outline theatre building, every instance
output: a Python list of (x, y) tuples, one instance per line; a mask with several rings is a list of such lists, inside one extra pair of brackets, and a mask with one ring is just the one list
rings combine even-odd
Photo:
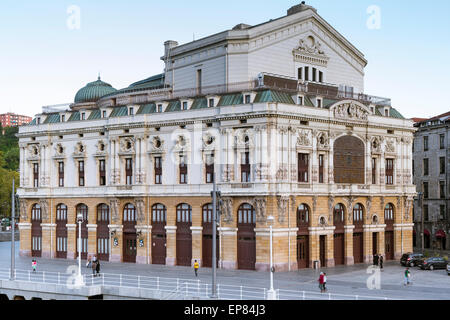
[[(81, 226), (81, 254), (84, 259), (96, 253), (101, 260), (136, 263), (191, 266), (196, 259), (204, 267), (211, 267), (212, 229), (212, 192), (214, 172), (220, 197), (217, 243), (219, 268), (269, 270), (269, 216), (273, 216), (273, 251), (275, 268), (281, 270), (369, 263), (374, 253), (382, 254), (387, 259), (399, 259), (402, 253), (411, 251), (413, 227), (412, 202), (416, 192), (412, 180), (412, 141), (415, 128), (391, 104), (389, 99), (364, 94), (364, 71), (367, 61), (362, 53), (322, 18), (313, 7), (301, 4), (289, 9), (286, 15), (254, 26), (241, 24), (223, 32), (181, 45), (174, 41), (164, 42), (164, 72), (118, 90), (99, 78), (76, 92), (74, 102), (65, 106), (45, 107), (28, 126), (20, 126), (20, 254), (26, 256), (69, 259), (77, 258), (77, 229)], [(77, 224), (77, 214), (83, 217), (82, 224)]]

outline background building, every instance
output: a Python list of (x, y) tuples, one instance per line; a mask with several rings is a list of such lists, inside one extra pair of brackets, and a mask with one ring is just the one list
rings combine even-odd
[(422, 217), (424, 220), (424, 248), (429, 249), (437, 249), (448, 250), (450, 247), (450, 240), (448, 235), (450, 231), (449, 209), (450, 177), (450, 146), (449, 142), (450, 112), (428, 119), (419, 120), (415, 125), (418, 129), (415, 134), (414, 141), (413, 163), (414, 165), (414, 183), (417, 187), (417, 191), (423, 195), (423, 204), (416, 198), (414, 206), (414, 221), (415, 225), (414, 232), (414, 245), (421, 249), (422, 245)]
[(370, 262), (374, 253), (384, 254), (387, 259), (398, 259), (402, 253), (412, 250), (412, 203), (416, 188), (412, 184), (412, 156), (413, 122), (404, 118), (391, 104), (391, 100), (364, 94), (364, 68), (367, 62), (362, 54), (309, 6), (301, 4), (289, 9), (286, 16), (254, 26), (240, 24), (229, 30), (182, 45), (170, 40), (164, 43), (165, 72), (134, 83), (119, 91), (99, 78), (79, 90), (72, 104), (60, 107), (46, 107), (27, 127), (20, 127), (21, 181), (21, 255), (76, 258), (77, 213), (84, 217), (82, 228), (82, 256), (96, 253), (105, 260), (190, 266), (195, 259), (203, 266), (211, 266), (211, 204), (212, 176), (214, 172), (222, 195), (218, 245), (218, 265), (224, 268), (269, 270), (269, 228), (267, 216), (274, 215), (274, 264), (278, 270), (292, 270), (320, 265), (327, 266)]
[(32, 117), (25, 116), (12, 113), (7, 113), (3, 114), (0, 114), (0, 119), (2, 128), (8, 127), (19, 126), (30, 123), (32, 121)]

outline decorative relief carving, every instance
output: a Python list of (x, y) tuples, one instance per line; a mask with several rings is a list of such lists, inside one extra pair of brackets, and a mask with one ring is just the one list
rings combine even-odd
[(366, 219), (367, 223), (370, 216), (370, 212), (373, 200), (373, 196), (369, 196), (366, 201)]
[(265, 222), (267, 218), (266, 217), (266, 199), (264, 198), (254, 198), (253, 203), (253, 205), (255, 209), (256, 218), (257, 222)]
[(280, 223), (284, 223), (289, 203), (289, 196), (279, 196), (277, 197), (278, 211), (278, 220)]
[(353, 213), (353, 203), (355, 200), (356, 199), (352, 196), (348, 196), (346, 199), (347, 203), (347, 210), (348, 218), (348, 222), (353, 221), (352, 219)]
[(102, 140), (100, 140), (97, 142), (96, 149), (97, 149), (96, 152), (97, 155), (101, 155), (105, 156), (107, 153), (106, 143)]
[(371, 152), (374, 153), (381, 153), (381, 144), (382, 142), (380, 137), (376, 136), (375, 136), (371, 138), (370, 142), (371, 148)]
[(48, 200), (44, 199), (40, 199), (42, 200), (39, 200), (39, 204), (41, 209), (42, 221), (46, 223), (49, 217), (48, 206), (49, 208)]
[(65, 155), (65, 148), (61, 143), (57, 143), (59, 144), (56, 144), (55, 149), (55, 156), (58, 157), (64, 157)]
[(120, 139), (120, 145), (119, 147), (120, 153), (132, 154), (135, 153), (135, 138), (131, 137), (125, 137)]
[(40, 145), (38, 144), (28, 145), (28, 160), (39, 160), (40, 156)]
[(137, 221), (141, 223), (144, 222), (145, 218), (145, 207), (144, 200), (141, 198), (137, 198), (134, 204), (136, 208), (137, 217)]
[(119, 206), (120, 202), (118, 199), (114, 198), (115, 199), (110, 199), (109, 204), (110, 202), (111, 217), (111, 221), (112, 223), (116, 223), (118, 222), (119, 212)]
[(233, 199), (230, 197), (224, 197), (220, 200), (222, 200), (221, 212), (222, 212), (224, 222), (232, 222), (233, 220)]
[(20, 220), (22, 221), (26, 221), (28, 219), (27, 204), (26, 200), (21, 199), (19, 200), (20, 214)]
[(276, 174), (276, 178), (278, 181), (281, 180), (287, 180), (288, 178), (288, 169), (286, 164), (281, 164), (278, 169)]
[(328, 60), (329, 62), (329, 57), (325, 55), (321, 42), (317, 41), (313, 36), (309, 36), (299, 40), (299, 46), (293, 50), (293, 53), (295, 61), (304, 62), (317, 65), (323, 66), (327, 66)]
[(190, 140), (184, 135), (179, 135), (177, 138), (174, 148), (174, 151), (177, 152), (187, 152), (189, 149), (190, 151)]
[(333, 216), (334, 202), (334, 198), (333, 196), (329, 196), (328, 200), (329, 214), (329, 219), (328, 219), (330, 222)]
[(223, 166), (222, 176), (222, 180), (225, 182), (229, 182), (233, 180), (234, 172), (234, 166), (229, 164), (227, 164)]
[(359, 105), (351, 101), (349, 101), (337, 105), (331, 108), (334, 114), (334, 117), (337, 118), (355, 120), (362, 120), (367, 121), (369, 113), (366, 109)]
[(308, 130), (300, 129), (299, 132), (297, 139), (297, 146), (311, 146), (311, 130)]
[(319, 131), (317, 134), (317, 148), (320, 149), (325, 150), (329, 148), (330, 144), (330, 140), (327, 132), (325, 132)]
[(396, 142), (395, 138), (389, 138), (391, 139), (386, 139), (385, 150), (386, 152), (390, 153), (394, 153), (396, 148), (395, 147), (395, 142)]
[(73, 156), (76, 157), (85, 157), (86, 155), (86, 147), (82, 142), (78, 142), (75, 147), (74, 149)]

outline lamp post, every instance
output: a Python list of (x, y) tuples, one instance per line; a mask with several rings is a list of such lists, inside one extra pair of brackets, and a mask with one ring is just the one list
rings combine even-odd
[(270, 247), (270, 288), (267, 293), (267, 299), (270, 300), (276, 300), (276, 293), (273, 287), (273, 275), (274, 271), (273, 264), (273, 242), (272, 237), (273, 233), (272, 226), (274, 221), (274, 217), (272, 215), (267, 217), (267, 222), (270, 223), (269, 227)]
[(81, 254), (82, 250), (81, 231), (81, 225), (83, 221), (83, 217), (82, 213), (78, 213), (77, 216), (77, 220), (79, 228), (78, 247), (78, 275), (77, 284), (79, 285), (83, 285), (83, 281), (81, 271)]

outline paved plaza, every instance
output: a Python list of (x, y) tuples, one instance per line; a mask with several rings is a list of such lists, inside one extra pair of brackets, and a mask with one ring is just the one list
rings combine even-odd
[[(412, 285), (405, 287), (403, 283), (403, 272), (405, 268), (401, 266), (398, 261), (386, 262), (385, 267), (380, 274), (380, 289), (369, 290), (367, 286), (368, 278), (374, 275), (368, 272), (367, 265), (358, 265), (342, 267), (326, 268), (319, 270), (327, 273), (327, 286), (330, 293), (366, 296), (378, 296), (392, 299), (417, 300), (450, 300), (450, 278), (445, 270), (425, 271), (415, 268), (411, 268), (412, 276)], [(195, 278), (193, 269), (186, 267), (155, 265), (144, 265), (138, 264), (101, 262), (101, 272), (108, 273), (170, 278), (197, 279), (204, 283), (211, 283), (211, 268), (200, 268), (199, 277)], [(274, 276), (274, 285), (275, 289), (298, 291), (319, 292), (317, 280), (319, 272), (318, 270), (305, 269), (291, 272), (276, 272)], [(217, 283), (229, 285), (265, 288), (269, 288), (269, 273), (240, 270), (227, 270), (217, 269)], [(78, 260), (51, 259), (37, 258), (38, 266), (38, 271), (65, 272), (70, 265), (77, 265)], [(6, 269), (10, 267), (10, 242), (0, 242), (0, 269)], [(19, 242), (16, 242), (16, 269), (31, 270), (31, 257), (19, 257)], [(84, 259), (82, 266), (82, 273), (90, 274), (91, 270), (86, 268)]]

